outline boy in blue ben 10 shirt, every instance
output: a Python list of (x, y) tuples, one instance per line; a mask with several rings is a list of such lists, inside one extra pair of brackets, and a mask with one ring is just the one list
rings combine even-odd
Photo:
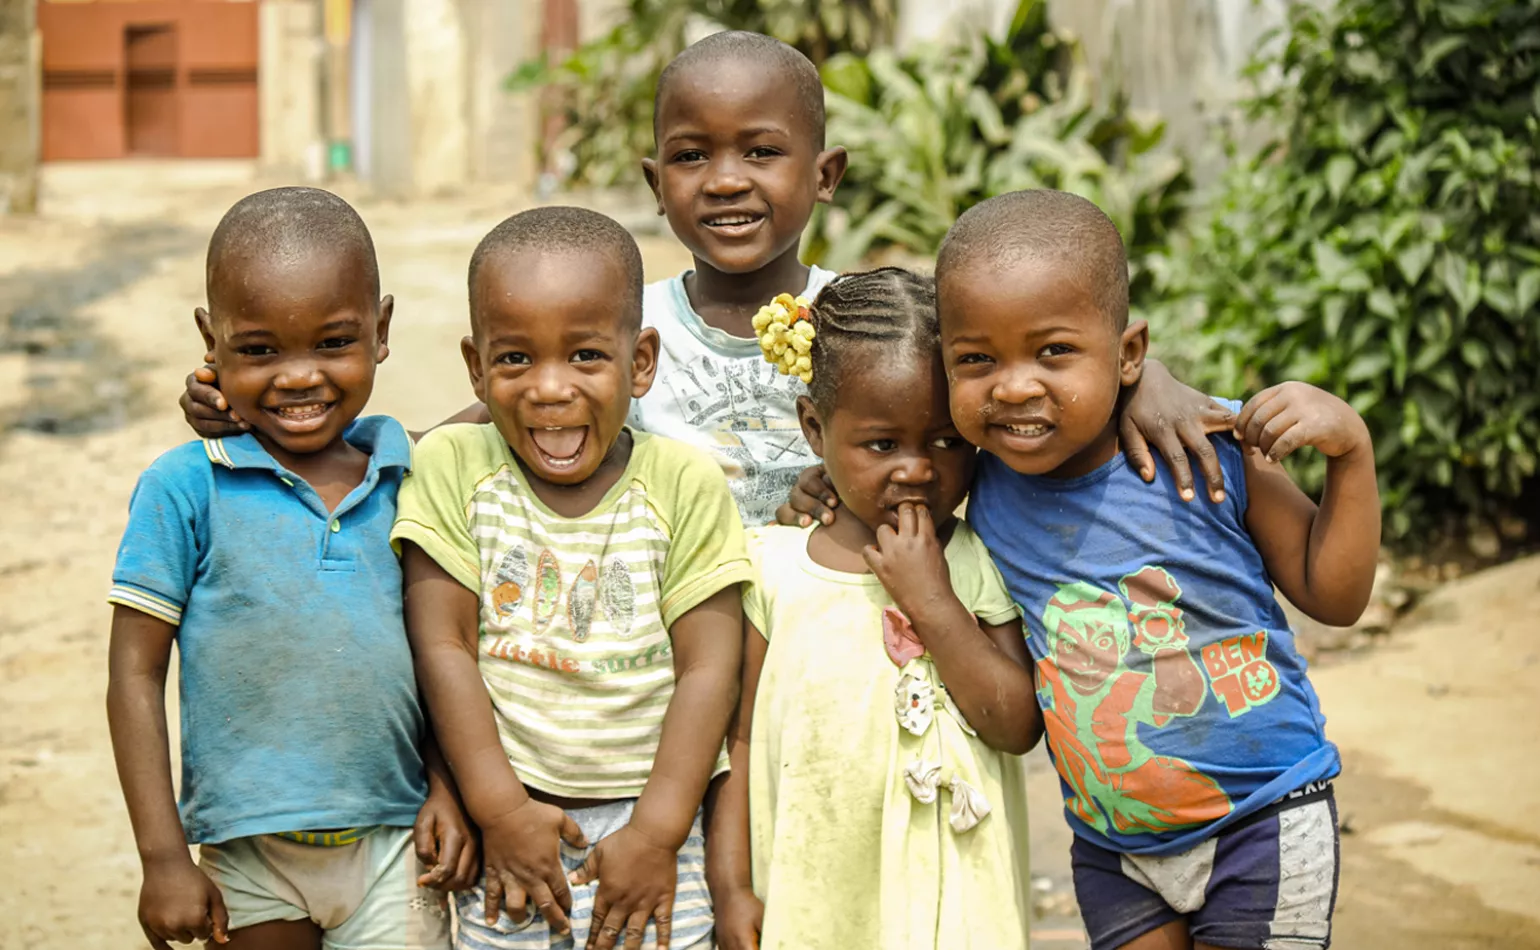
[[(445, 948), (450, 935), (445, 900), (426, 887), (463, 887), (475, 879), (476, 852), (446, 768), (428, 743), (402, 613), (401, 571), (389, 543), (399, 485), (411, 462), (411, 444), (400, 424), (386, 417), (357, 418), (370, 397), (376, 364), (384, 360), (392, 300), (380, 297), (374, 246), (361, 219), (341, 198), (316, 189), (286, 188), (253, 194), (230, 209), (212, 236), (207, 261), (208, 308), (196, 317), (231, 406), (251, 425), (250, 434), (190, 443), (164, 454), (140, 477), (114, 572), (108, 713), (117, 763), (144, 871), (138, 917), (152, 945), (209, 939), (236, 948)], [(164, 704), (165, 677), (173, 642), (180, 649), (181, 819), (173, 792)], [(200, 845), (200, 863), (194, 866), (187, 845)]]
[[(1331, 785), (1340, 762), (1272, 584), (1306, 613), (1328, 624), (1351, 624), (1368, 602), (1381, 527), (1372, 448), (1366, 425), (1343, 401), (1310, 386), (1290, 382), (1261, 393), (1241, 409), (1233, 438), (1215, 437), (1228, 491), (1222, 501), (1185, 503), (1165, 469), (1151, 485), (1131, 470), (1118, 448), (1115, 411), (1121, 389), (1139, 380), (1148, 340), (1144, 321), (1128, 322), (1127, 262), (1114, 224), (1088, 201), (1064, 193), (1032, 190), (991, 199), (959, 217), (940, 252), (937, 271), (939, 312), (953, 418), (964, 437), (984, 450), (968, 512), (1023, 612), (1051, 756), (1060, 775), (1070, 825), (1076, 893), (1094, 950), (1177, 948), (1307, 948), (1328, 946), (1337, 875), (1338, 834)], [(1305, 445), (1328, 456), (1328, 477), (1319, 508), (1290, 481), (1278, 461)]]

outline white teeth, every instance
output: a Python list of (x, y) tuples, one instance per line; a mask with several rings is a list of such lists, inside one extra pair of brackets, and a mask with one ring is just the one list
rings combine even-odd
[(1035, 437), (1047, 433), (1049, 426), (1037, 424), (1031, 425), (1019, 425), (1009, 424), (1004, 427), (1013, 434), (1030, 437)]
[(756, 219), (751, 216), (741, 215), (739, 216), (723, 217), (710, 219), (708, 223), (714, 226), (732, 226), (753, 223)]
[(308, 405), (279, 407), (276, 411), (281, 417), (300, 418), (321, 413), (325, 410), (325, 404), (310, 404)]

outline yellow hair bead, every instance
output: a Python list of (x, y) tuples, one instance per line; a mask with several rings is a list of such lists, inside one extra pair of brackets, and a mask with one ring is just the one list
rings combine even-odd
[(809, 316), (809, 302), (804, 298), (782, 293), (758, 311), (752, 321), (764, 358), (783, 374), (798, 377), (806, 384), (812, 381), (810, 352), (817, 333)]

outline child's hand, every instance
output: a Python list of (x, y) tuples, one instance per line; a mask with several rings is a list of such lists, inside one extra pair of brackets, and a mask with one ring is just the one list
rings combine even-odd
[(565, 841), (575, 848), (587, 848), (587, 841), (577, 823), (560, 808), (531, 799), (482, 827), (486, 886), (485, 919), (489, 926), (495, 924), (501, 907), (518, 924), (527, 917), (527, 904), (533, 902), (555, 933), (570, 934), (571, 893), (559, 857), (559, 841)]
[(1259, 449), (1271, 462), (1279, 462), (1301, 447), (1312, 446), (1331, 458), (1340, 458), (1371, 445), (1369, 432), (1360, 415), (1341, 399), (1319, 388), (1300, 382), (1286, 382), (1260, 392), (1245, 404), (1234, 426), (1235, 437), (1248, 447)]
[(228, 404), (216, 385), (217, 377), (214, 366), (205, 364), (186, 378), (186, 389), (179, 401), (186, 421), (201, 438), (216, 438), (237, 435), (249, 430), (249, 425), (228, 409)]
[(430, 793), (418, 815), (414, 827), (414, 842), (418, 860), (430, 870), (418, 877), (418, 887), (429, 887), (446, 892), (464, 890), (474, 887), (479, 875), (478, 847), (475, 836), (459, 804), (451, 793)]
[(1224, 498), (1224, 479), (1218, 457), (1208, 439), (1208, 434), (1227, 431), (1235, 425), (1235, 414), (1207, 396), (1179, 382), (1157, 361), (1146, 361), (1143, 374), (1122, 411), (1119, 426), (1121, 443), (1130, 463), (1147, 483), (1155, 478), (1155, 466), (1149, 446), (1152, 442), (1169, 467), (1182, 498), (1189, 501), (1195, 498), (1189, 456), (1195, 457), (1206, 482), (1210, 499), (1219, 504)]
[(656, 945), (659, 950), (667, 950), (670, 941), (672, 912), (677, 881), (677, 849), (657, 843), (632, 825), (628, 824), (599, 842), (582, 867), (570, 875), (570, 884), (579, 885), (597, 881), (587, 950), (611, 950), (623, 936), (625, 950), (641, 950), (648, 919), (656, 920)]
[(184, 854), (146, 865), (139, 903), (139, 922), (151, 945), (158, 950), (170, 950), (168, 942), (188, 943), (211, 940), (220, 944), (228, 943), (228, 914), (219, 887)]
[(716, 900), (714, 909), (716, 942), (719, 950), (758, 950), (763, 924), (764, 906), (750, 888), (744, 887), (735, 890)]
[(832, 524), (834, 517), (832, 509), (838, 505), (838, 497), (832, 484), (828, 479), (822, 465), (816, 465), (803, 470), (793, 488), (789, 500), (776, 511), (776, 521), (781, 525), (806, 527), (812, 525), (815, 519), (826, 525)]
[(912, 621), (925, 614), (927, 609), (948, 598), (956, 599), (949, 580), (949, 569), (930, 514), (926, 506), (904, 503), (898, 510), (899, 527), (897, 531), (886, 525), (878, 527), (875, 545), (868, 545), (863, 552), (864, 559), (902, 612)]

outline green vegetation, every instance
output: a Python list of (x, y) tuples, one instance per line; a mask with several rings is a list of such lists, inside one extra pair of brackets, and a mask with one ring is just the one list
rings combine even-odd
[[(1278, 381), (1298, 378), (1339, 393), (1364, 415), (1374, 433), (1389, 537), (1406, 539), (1413, 530), (1454, 527), (1453, 517), (1497, 515), (1534, 483), (1540, 427), (1540, 187), (1536, 177), (1540, 126), (1540, 0), (1341, 0), (1334, 10), (1299, 1), (1290, 9), (1287, 32), (1251, 70), (1269, 89), (1251, 102), (1252, 116), (1283, 131), (1277, 142), (1257, 156), (1236, 163), (1187, 244), (1155, 267), (1154, 336), (1163, 341), (1180, 332), (1182, 346), (1157, 350), (1181, 361), (1188, 377), (1216, 392), (1246, 394)], [(1323, 471), (1318, 461), (1301, 469), (1315, 483)]]

